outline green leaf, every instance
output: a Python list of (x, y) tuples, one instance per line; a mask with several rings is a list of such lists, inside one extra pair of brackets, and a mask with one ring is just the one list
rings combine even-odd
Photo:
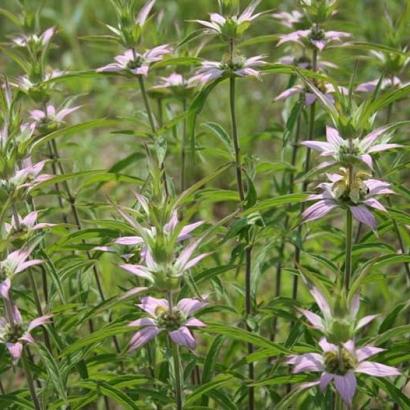
[(296, 204), (305, 201), (308, 196), (307, 194), (295, 193), (293, 194), (288, 194), (275, 197), (275, 198), (263, 200), (259, 202), (254, 206), (252, 208), (248, 209), (244, 212), (244, 215), (248, 215), (254, 212), (260, 212), (267, 211), (271, 209), (279, 206)]
[(244, 342), (253, 344), (255, 346), (275, 350), (279, 353), (290, 354), (289, 350), (263, 337), (256, 334), (243, 329), (237, 327), (233, 327), (217, 324), (210, 324), (205, 328), (201, 330), (208, 333), (215, 333), (226, 336), (230, 338)]
[(126, 325), (115, 324), (113, 325), (106, 326), (78, 340), (67, 347), (62, 353), (63, 356), (65, 356), (80, 350), (91, 345), (95, 345), (104, 341), (109, 337), (110, 337), (124, 333), (132, 332), (134, 330), (132, 328)]
[(119, 389), (105, 382), (98, 382), (98, 387), (101, 392), (104, 396), (108, 397), (124, 407), (122, 408), (127, 409), (136, 410), (140, 409), (129, 396)]
[(380, 378), (372, 377), (371, 379), (373, 383), (379, 386), (383, 390), (387, 393), (389, 399), (400, 405), (400, 409), (410, 409), (410, 399), (403, 394), (399, 389), (386, 378)]
[(227, 374), (220, 374), (210, 381), (210, 382), (203, 384), (195, 390), (188, 396), (186, 400), (186, 404), (189, 405), (193, 403), (199, 399), (205, 394), (211, 391), (219, 388), (225, 385), (233, 380), (235, 378), (231, 375)]
[(105, 127), (112, 127), (118, 125), (122, 123), (120, 120), (108, 119), (103, 118), (89, 121), (74, 125), (65, 127), (52, 132), (38, 139), (36, 139), (32, 146), (32, 150), (34, 150), (45, 143), (52, 140), (63, 136), (65, 137), (74, 135), (86, 130)]
[(211, 130), (219, 139), (225, 146), (230, 153), (232, 157), (233, 160), (234, 158), (234, 154), (232, 145), (232, 141), (230, 136), (226, 131), (220, 124), (213, 122), (207, 122), (201, 125)]
[(297, 374), (295, 375), (277, 375), (260, 381), (256, 383), (250, 385), (257, 387), (271, 385), (280, 385), (300, 383), (308, 382), (318, 378), (309, 374)]

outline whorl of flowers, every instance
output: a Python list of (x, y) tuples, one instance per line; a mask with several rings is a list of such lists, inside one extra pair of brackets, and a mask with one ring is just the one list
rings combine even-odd
[(321, 373), (320, 378), (317, 382), (308, 383), (305, 387), (311, 387), (317, 384), (323, 392), (328, 386), (332, 382), (346, 405), (351, 406), (356, 390), (357, 382), (356, 375), (361, 374), (365, 374), (374, 377), (391, 377), (400, 375), (399, 369), (372, 361), (368, 361), (367, 359), (385, 350), (377, 347), (371, 346), (356, 347), (354, 342), (351, 340), (339, 346), (328, 342), (325, 338), (322, 338), (319, 343), (323, 353), (310, 353), (299, 355), (293, 355), (288, 358), (287, 363), (293, 366), (293, 373), (317, 372)]
[(197, 82), (203, 85), (220, 78), (226, 76), (249, 77), (253, 77), (259, 79), (262, 73), (257, 69), (264, 65), (263, 56), (257, 56), (246, 59), (242, 56), (236, 56), (230, 61), (225, 62), (207, 61), (202, 62), (201, 66), (190, 80), (190, 82), (195, 83)]
[(312, 149), (319, 151), (322, 157), (330, 157), (334, 160), (325, 164), (328, 165), (334, 165), (339, 164), (345, 166), (360, 161), (367, 165), (369, 168), (373, 168), (372, 154), (395, 148), (400, 148), (400, 144), (388, 143), (390, 138), (388, 132), (391, 127), (382, 127), (375, 130), (362, 138), (355, 138), (347, 140), (343, 139), (337, 129), (327, 126), (326, 129), (326, 142), (316, 141), (304, 141), (302, 144)]
[(31, 333), (37, 327), (42, 326), (50, 322), (52, 315), (44, 315), (35, 319), (34, 319), (27, 324), (23, 321), (22, 317), (16, 305), (8, 301), (7, 307), (8, 317), (0, 317), (0, 343), (5, 345), (11, 356), (14, 362), (16, 362), (21, 358), (23, 351), (23, 346), (26, 344), (31, 344), (35, 343)]
[(256, 8), (260, 4), (261, 0), (254, 0), (249, 5), (239, 16), (233, 16), (225, 17), (217, 13), (210, 13), (210, 21), (198, 20), (193, 20), (205, 27), (207, 33), (220, 35), (228, 39), (234, 39), (244, 33), (249, 27), (252, 21), (259, 17), (262, 13), (255, 13)]
[(142, 54), (133, 49), (128, 49), (122, 54), (118, 55), (114, 58), (115, 62), (104, 66), (97, 69), (97, 72), (107, 72), (128, 74), (147, 77), (151, 64), (162, 60), (165, 55), (172, 53), (172, 49), (169, 45), (165, 44), (146, 51)]
[(310, 195), (306, 201), (317, 201), (303, 212), (303, 222), (315, 220), (323, 217), (335, 208), (339, 207), (350, 210), (354, 218), (360, 222), (369, 226), (372, 230), (376, 230), (376, 220), (372, 212), (373, 208), (386, 213), (387, 211), (377, 198), (377, 196), (395, 193), (389, 188), (390, 184), (376, 179), (370, 178), (368, 173), (358, 170), (349, 170), (345, 168), (341, 168), (338, 174), (326, 174), (331, 182), (325, 182), (317, 185), (321, 192), (317, 194)]
[(165, 299), (159, 299), (152, 297), (143, 297), (138, 307), (150, 315), (149, 317), (145, 317), (131, 322), (128, 326), (141, 328), (134, 335), (131, 340), (129, 350), (136, 350), (162, 332), (166, 332), (174, 343), (194, 350), (196, 346), (196, 341), (189, 328), (204, 327), (206, 324), (192, 316), (195, 312), (205, 307), (207, 303), (196, 299), (186, 298), (180, 300), (175, 307), (170, 307), (169, 302)]

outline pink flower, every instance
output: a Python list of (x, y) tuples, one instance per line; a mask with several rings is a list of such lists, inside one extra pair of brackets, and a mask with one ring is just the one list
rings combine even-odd
[(369, 226), (372, 230), (376, 230), (376, 220), (370, 209), (376, 209), (384, 212), (388, 212), (385, 208), (376, 198), (376, 196), (390, 194), (394, 192), (389, 188), (391, 184), (375, 179), (368, 178), (368, 175), (362, 172), (353, 172), (352, 181), (349, 181), (349, 171), (343, 168), (341, 170), (342, 174), (327, 174), (331, 182), (319, 184), (319, 188), (323, 191), (319, 194), (310, 195), (307, 200), (310, 201), (317, 201), (315, 204), (309, 207), (304, 211), (302, 216), (304, 222), (315, 220), (323, 217), (336, 207), (341, 207), (350, 209), (354, 218), (360, 222)]
[(35, 34), (31, 35), (26, 35), (18, 36), (13, 39), (13, 43), (19, 47), (25, 47), (33, 45), (36, 46), (40, 45), (40, 46), (44, 47), (48, 46), (49, 43), (51, 39), (55, 33), (55, 28), (51, 27), (53, 28), (50, 28), (45, 31), (39, 36)]
[[(380, 88), (383, 90), (390, 88), (398, 88), (402, 86), (404, 86), (403, 85), (400, 79), (396, 76), (392, 77), (394, 78), (386, 78), (381, 81)], [(366, 93), (369, 92), (373, 92), (379, 84), (379, 80), (375, 79), (377, 80), (374, 80), (362, 83), (357, 86), (356, 89), (357, 92), (362, 92)]]
[(313, 27), (312, 29), (304, 30), (300, 30), (287, 34), (281, 35), (279, 41), (277, 45), (279, 46), (285, 43), (289, 42), (293, 42), (299, 44), (303, 46), (310, 45), (316, 48), (320, 51), (323, 51), (329, 44), (334, 42), (341, 43), (345, 39), (351, 36), (349, 33), (336, 31), (326, 31)]
[(16, 87), (17, 87), (23, 91), (23, 92), (28, 93), (32, 91), (38, 91), (36, 87), (39, 87), (42, 82), (46, 82), (56, 78), (60, 77), (66, 73), (60, 70), (47, 70), (44, 75), (43, 79), (37, 82), (33, 82), (33, 80), (26, 75), (21, 76), (17, 79), (17, 83), (11, 84)]
[(383, 135), (385, 135), (391, 128), (390, 126), (382, 127), (375, 130), (370, 133), (363, 138), (356, 138), (350, 141), (342, 139), (339, 132), (337, 129), (327, 126), (326, 131), (326, 142), (316, 141), (304, 141), (302, 144), (312, 149), (319, 151), (323, 157), (332, 157), (334, 160), (333, 164), (340, 164), (344, 165), (351, 162), (352, 160), (357, 159), (366, 164), (369, 168), (373, 168), (372, 154), (394, 148), (399, 148), (401, 145), (388, 143), (389, 137), (385, 138), (381, 143), (378, 143)]
[(138, 264), (124, 264), (120, 265), (121, 268), (137, 276), (155, 283), (157, 277), (162, 277), (165, 272), (168, 278), (179, 278), (183, 276), (185, 272), (197, 265), (200, 261), (209, 255), (207, 252), (194, 257), (192, 256), (200, 244), (202, 238), (201, 238), (186, 246), (176, 259), (173, 255), (166, 261), (156, 261), (154, 251), (148, 247), (147, 248), (144, 255), (144, 265)]
[(201, 67), (197, 71), (194, 77), (191, 78), (190, 82), (194, 83), (198, 82), (202, 85), (222, 77), (233, 75), (239, 77), (248, 77), (246, 76), (254, 77), (259, 79), (261, 74), (256, 68), (266, 64), (262, 59), (262, 56), (256, 56), (248, 59), (241, 57), (236, 57), (232, 63), (219, 62), (213, 61), (204, 61)]
[(38, 218), (38, 212), (36, 211), (31, 212), (23, 218), (19, 215), (17, 215), (18, 222), (14, 214), (11, 220), (11, 224), (5, 222), (5, 231), (7, 235), (9, 235), (15, 232), (23, 231), (26, 232), (30, 232), (49, 227), (55, 226), (55, 224), (45, 223), (36, 223)]
[[(310, 59), (303, 55), (298, 57), (291, 55), (285, 55), (278, 60), (279, 64), (293, 65), (299, 67), (303, 69), (311, 69), (312, 63)], [(322, 60), (318, 58), (317, 64), (317, 68), (322, 71), (328, 68), (332, 68), (334, 69), (339, 67), (331, 62)], [(344, 88), (343, 86), (338, 88)], [(331, 86), (333, 84), (328, 84)]]
[(273, 18), (278, 20), (282, 25), (289, 28), (293, 28), (293, 26), (303, 21), (303, 13), (297, 10), (294, 10), (290, 12), (285, 12), (285, 11), (272, 14)]
[(349, 306), (345, 316), (341, 318), (336, 316), (325, 296), (315, 287), (309, 290), (324, 317), (321, 317), (315, 313), (305, 309), (299, 309), (313, 327), (326, 335), (331, 334), (335, 329), (334, 325), (340, 325), (339, 329), (343, 327), (345, 330), (345, 337), (349, 338), (355, 334), (359, 330), (368, 324), (378, 316), (376, 315), (369, 315), (357, 320), (357, 316), (360, 306), (360, 294), (358, 293), (353, 297), (350, 306)]
[(194, 327), (204, 327), (205, 323), (191, 316), (197, 311), (208, 304), (196, 299), (185, 298), (180, 300), (174, 308), (170, 309), (169, 302), (165, 299), (159, 299), (147, 296), (141, 299), (141, 304), (138, 305), (141, 309), (148, 313), (151, 317), (145, 317), (131, 322), (129, 326), (141, 328), (134, 335), (130, 342), (130, 351), (136, 350), (151, 340), (161, 332), (166, 331), (173, 342), (186, 347), (192, 350), (196, 348), (196, 341), (189, 328)]
[(235, 16), (225, 17), (217, 13), (210, 13), (210, 21), (198, 20), (193, 20), (206, 28), (208, 33), (223, 35), (234, 38), (238, 35), (243, 34), (247, 29), (252, 21), (259, 17), (263, 13), (254, 13), (261, 0), (253, 0), (250, 4), (239, 16)]
[(338, 347), (334, 344), (328, 343), (326, 339), (322, 338), (319, 344), (323, 352), (322, 354), (316, 353), (310, 353), (290, 356), (287, 363), (293, 366), (293, 373), (314, 372), (321, 372), (320, 380), (313, 383), (309, 383), (308, 387), (318, 384), (322, 392), (326, 389), (329, 383), (333, 382), (337, 391), (345, 403), (350, 406), (356, 391), (356, 374), (366, 374), (375, 377), (380, 377), (399, 376), (400, 372), (396, 368), (372, 361), (367, 361), (368, 358), (385, 350), (383, 349), (371, 346), (367, 346), (356, 348), (353, 341), (349, 341)]
[[(309, 91), (303, 86), (298, 84), (286, 90), (280, 94), (275, 98), (275, 101), (280, 101), (285, 100), (295, 95), (299, 94), (304, 93), (305, 105), (309, 106), (313, 104), (313, 103), (317, 101), (317, 97), (314, 93)], [(324, 85), (325, 90), (324, 91), (324, 96), (329, 103), (334, 104), (335, 100), (333, 96), (336, 92), (336, 90), (333, 84), (328, 83)], [(344, 95), (348, 94), (347, 88), (343, 87), (338, 87), (337, 90), (340, 93)]]
[(45, 315), (37, 318), (29, 322), (27, 326), (24, 325), (20, 312), (14, 304), (8, 303), (9, 314), (7, 318), (0, 317), (0, 343), (5, 344), (14, 362), (17, 362), (21, 357), (24, 344), (31, 344), (35, 343), (31, 333), (37, 327), (42, 326), (50, 322), (51, 315)]
[[(116, 244), (127, 245), (141, 245), (143, 249), (141, 253), (143, 264), (122, 264), (120, 267), (133, 274), (148, 280), (153, 283), (171, 279), (177, 279), (183, 276), (185, 272), (193, 267), (208, 255), (207, 253), (201, 254), (195, 257), (193, 255), (201, 243), (202, 238), (193, 241), (187, 245), (180, 251), (178, 243), (191, 237), (191, 233), (204, 223), (200, 221), (184, 226), (181, 225), (178, 220), (178, 214), (176, 209), (171, 210), (171, 215), (169, 221), (162, 226), (144, 227), (120, 209), (118, 209), (123, 218), (137, 231), (138, 235), (123, 237), (116, 240)], [(148, 201), (143, 195), (135, 194), (147, 219), (150, 219), (150, 210)]]
[(28, 260), (29, 257), (33, 249), (27, 248), (22, 248), (24, 249), (17, 250), (9, 254), (4, 260), (0, 262), (0, 277), (2, 281), (0, 284), (0, 296), (5, 299), (9, 299), (9, 292), (11, 285), (11, 280), (14, 276), (30, 267), (43, 263), (43, 261), (38, 259)]
[(78, 110), (80, 106), (73, 107), (61, 109), (60, 111), (57, 111), (53, 105), (47, 105), (46, 110), (38, 110), (38, 109), (30, 111), (30, 116), (33, 121), (32, 126), (34, 127), (38, 127), (48, 122), (54, 123), (60, 126), (64, 121), (65, 117)]
[(173, 51), (169, 45), (165, 44), (165, 45), (158, 46), (141, 54), (132, 49), (126, 50), (123, 54), (119, 55), (114, 58), (115, 62), (99, 68), (98, 67), (97, 72), (110, 72), (129, 73), (135, 75), (147, 76), (149, 71), (150, 65), (155, 62), (161, 61), (165, 55), (169, 54)]
[(156, 85), (151, 88), (156, 89), (170, 89), (174, 90), (190, 88), (194, 87), (194, 85), (191, 80), (185, 80), (183, 76), (181, 74), (177, 73), (173, 73), (166, 77), (162, 77), (160, 78), (160, 82)]
[(135, 20), (135, 22), (138, 26), (142, 27), (144, 26), (149, 14), (151, 11), (156, 1), (157, 0), (150, 0), (144, 5), (138, 14)]
[(52, 178), (52, 175), (42, 174), (41, 173), (47, 161), (44, 160), (32, 165), (31, 158), (26, 158), (23, 162), (23, 168), (16, 171), (15, 175), (9, 180), (10, 184), (17, 190), (24, 188), (28, 189), (29, 192), (32, 189), (38, 184)]

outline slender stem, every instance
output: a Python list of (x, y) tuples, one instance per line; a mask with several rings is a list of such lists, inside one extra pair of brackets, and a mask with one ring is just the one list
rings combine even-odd
[[(287, 214), (285, 219), (284, 226), (285, 232), (281, 240), (281, 244), (279, 248), (278, 256), (278, 260), (276, 268), (275, 297), (281, 296), (281, 288), (283, 259), (286, 242), (286, 236), (289, 226), (289, 215)], [(301, 127), (301, 115), (302, 109), (300, 109), (298, 113), (297, 123), (296, 130), (292, 147), (291, 163), (292, 167), (295, 167), (297, 160), (297, 155), (299, 147), (299, 142)], [(289, 186), (288, 193), (294, 193), (294, 180), (295, 174), (292, 168), (290, 173), (289, 180)], [(276, 315), (273, 319), (272, 334), (272, 340), (275, 340), (276, 335), (278, 319)]]
[[(242, 173), (240, 149), (238, 134), (236, 112), (236, 97), (235, 76), (230, 76), (230, 106), (232, 126), (232, 136), (235, 154), (236, 174), (238, 192), (242, 208), (245, 198), (245, 194), (242, 177)], [(252, 315), (252, 313), (251, 274), (251, 269), (252, 247), (249, 242), (249, 232), (245, 252), (245, 304), (246, 320)], [(248, 409), (252, 410), (255, 408), (254, 387), (248, 387)], [(254, 380), (254, 364), (249, 362), (248, 369), (249, 380)], [(254, 346), (250, 343), (247, 344), (248, 354), (251, 354), (254, 350)], [(248, 331), (251, 331), (247, 323), (246, 327)], [(231, 55), (233, 55), (232, 46), (231, 42)]]
[(236, 110), (236, 96), (235, 77), (231, 76), (230, 81), (230, 105), (232, 128), (232, 135), (234, 147), (236, 169), (237, 187), (241, 203), (245, 198), (244, 189), (242, 179), (241, 158), (237, 127)]
[[(171, 347), (172, 352), (174, 369), (175, 383), (176, 410), (182, 410), (183, 406), (183, 390), (181, 374), (181, 363), (178, 345), (172, 341), (169, 336), (169, 344)], [(169, 311), (171, 316), (174, 308), (173, 301), (173, 295), (172, 291), (169, 291), (167, 296), (168, 296)]]
[[(76, 201), (74, 196), (71, 192), (70, 188), (66, 180), (65, 182), (64, 180), (63, 185), (70, 207), (76, 226), (78, 231), (82, 231), (82, 225), (79, 213), (76, 205)], [(92, 268), (99, 295), (102, 302), (106, 300), (104, 292), (100, 278), (100, 274), (94, 263)], [(62, 163), (55, 140), (52, 140), (52, 145), (53, 155), (56, 161), (60, 174), (63, 175), (65, 174), (65, 170)], [(113, 340), (117, 353), (121, 351), (117, 337), (113, 335)], [(86, 254), (89, 260), (92, 260), (92, 254), (87, 250)], [(89, 323), (90, 330), (93, 331), (93, 324), (90, 318)], [(108, 319), (111, 321), (111, 318)]]
[(345, 257), (345, 264), (344, 281), (344, 285), (346, 292), (349, 290), (350, 285), (350, 281), (352, 273), (352, 255), (353, 233), (353, 225), (352, 214), (349, 208), (346, 214), (346, 234)]
[[(186, 158), (187, 136), (187, 121), (184, 117), (183, 126), (182, 144), (181, 149), (181, 189), (182, 193), (185, 189), (186, 185)], [(185, 113), (187, 109), (187, 102), (186, 98), (183, 98), (182, 104), (183, 112)]]
[[(317, 103), (313, 102), (310, 107), (309, 123), (308, 136), (308, 140), (312, 140), (314, 132), (316, 109), (316, 104)], [(297, 240), (295, 254), (295, 264), (297, 267), (300, 263), (302, 246), (302, 225), (300, 225), (298, 229), (297, 236)], [(304, 171), (305, 176), (309, 172), (310, 168), (311, 153), (311, 149), (307, 147), (306, 151)], [(295, 275), (293, 279), (292, 297), (295, 301), (297, 299), (298, 289), (298, 276)], [(312, 71), (317, 72), (317, 67), (318, 53), (316, 48), (314, 47), (312, 57)], [(309, 184), (309, 180), (305, 179), (302, 185), (302, 192), (306, 192)], [(303, 213), (306, 204), (302, 203), (301, 208), (301, 213)]]
[[(157, 129), (155, 123), (154, 118), (149, 102), (145, 86), (145, 84), (143, 76), (139, 75), (138, 78), (140, 88), (144, 103), (144, 104), (149, 121), (152, 132), (155, 136), (157, 133)], [(167, 198), (169, 195), (167, 180), (164, 163), (163, 161), (160, 165), (161, 169), (164, 187), (166, 195)]]
[(177, 410), (183, 410), (183, 392), (181, 374), (181, 364), (178, 345), (170, 340), (172, 348), (173, 362), (174, 366), (175, 380), (175, 385), (176, 407)]
[(25, 351), (23, 350), (22, 358), (22, 362), (26, 377), (27, 382), (33, 402), (36, 410), (41, 410), (41, 408), (39, 400), (37, 396), (31, 371), (28, 362)]

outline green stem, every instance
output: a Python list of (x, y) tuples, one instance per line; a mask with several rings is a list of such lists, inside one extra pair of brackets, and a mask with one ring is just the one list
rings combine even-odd
[[(186, 185), (186, 158), (187, 136), (187, 122), (186, 118), (184, 118), (183, 125), (182, 147), (181, 148), (181, 191), (182, 193), (185, 189)], [(187, 102), (186, 98), (183, 98), (182, 104), (183, 112), (184, 113), (186, 112), (187, 108)]]
[(149, 102), (145, 86), (145, 84), (143, 76), (139, 75), (138, 78), (140, 88), (144, 103), (145, 108), (147, 113), (151, 129), (154, 134), (157, 132), (155, 123), (151, 108)]
[(177, 410), (183, 410), (183, 392), (181, 374), (181, 364), (179, 352), (179, 348), (177, 344), (170, 340), (172, 348), (173, 362), (174, 366), (175, 380), (175, 385), (176, 407)]
[[(176, 410), (182, 410), (183, 406), (183, 390), (181, 374), (181, 363), (178, 345), (172, 341), (170, 337), (168, 339), (169, 344), (171, 347), (172, 352), (174, 369), (175, 383)], [(167, 296), (168, 296), (169, 311), (172, 316), (173, 307), (173, 295), (172, 291), (169, 291)]]
[[(143, 76), (139, 75), (138, 78), (140, 89), (142, 95), (145, 108), (149, 121), (152, 133), (155, 135), (157, 134), (157, 129), (155, 123), (154, 118), (149, 102), (145, 86), (145, 84)], [(160, 165), (164, 187), (166, 195), (167, 198), (169, 195), (166, 173), (165, 172), (165, 166), (163, 161)]]
[(347, 293), (349, 291), (351, 275), (352, 275), (352, 255), (353, 233), (353, 225), (352, 214), (349, 208), (346, 214), (346, 235), (345, 256), (345, 260), (344, 283), (344, 287)]
[[(300, 264), (302, 245), (302, 225), (300, 225), (297, 232), (297, 240), (295, 254), (295, 262), (296, 268)], [(313, 102), (310, 108), (309, 122), (308, 137), (308, 141), (313, 139), (315, 120), (316, 108), (316, 104), (317, 103)], [(307, 147), (306, 151), (304, 171), (304, 176), (310, 171), (311, 149)], [(297, 299), (298, 289), (298, 276), (295, 275), (293, 280), (292, 293), (292, 297), (295, 301)], [(317, 71), (317, 67), (318, 53), (316, 48), (314, 48), (312, 56), (312, 71), (315, 72)], [(302, 185), (302, 192), (306, 192), (309, 184), (309, 180), (305, 179)], [(301, 208), (301, 213), (303, 213), (306, 204), (302, 203)]]
[[(285, 231), (283, 236), (281, 240), (281, 244), (279, 248), (278, 256), (278, 260), (276, 268), (275, 296), (278, 297), (281, 295), (282, 281), (282, 273), (283, 259), (286, 242), (286, 236), (288, 232), (289, 224), (289, 215), (287, 214), (285, 219), (284, 226)], [(301, 126), (301, 115), (302, 109), (300, 109), (298, 113), (296, 130), (292, 147), (291, 163), (292, 167), (296, 167), (298, 148), (299, 150), (299, 142)], [(290, 173), (289, 180), (289, 186), (288, 193), (290, 194), (294, 192), (294, 180), (295, 174), (292, 168)], [(275, 340), (276, 335), (278, 319), (276, 315), (273, 319), (272, 334), (272, 340)]]
[[(242, 173), (240, 149), (238, 134), (236, 112), (236, 97), (235, 76), (230, 76), (230, 105), (232, 128), (232, 134), (235, 156), (237, 187), (242, 208), (245, 199), (245, 195), (242, 177)], [(245, 252), (245, 306), (246, 320), (252, 315), (251, 275), (251, 269), (252, 247), (249, 242), (249, 233), (248, 235)], [(254, 391), (254, 387), (248, 387), (248, 410), (254, 410), (255, 406)], [(250, 381), (254, 380), (254, 364), (249, 362), (248, 369), (248, 373)], [(248, 354), (251, 354), (254, 350), (252, 343), (248, 343)], [(246, 327), (248, 331), (251, 331), (247, 323)], [(233, 54), (232, 45), (231, 46), (231, 54)]]
[[(71, 191), (67, 181), (63, 181), (63, 187), (65, 191), (76, 226), (78, 231), (82, 231), (82, 225), (79, 213), (76, 204), (76, 200), (74, 196)], [(94, 277), (99, 295), (102, 302), (106, 300), (104, 292), (100, 278), (100, 273), (94, 263), (92, 267)], [(59, 170), (60, 175), (65, 175), (65, 170), (62, 163), (55, 140), (52, 140), (52, 152)], [(121, 351), (117, 337), (113, 335), (113, 340), (117, 353), (120, 353)], [(89, 325), (91, 330), (95, 329), (94, 328), (93, 323), (91, 319), (89, 319)], [(86, 253), (88, 259), (91, 260), (93, 259), (91, 254), (88, 250)], [(110, 323), (112, 318), (109, 318)], [(86, 243), (83, 240), (82, 243)]]
[(39, 400), (37, 396), (32, 375), (28, 361), (26, 355), (25, 350), (23, 350), (22, 358), (22, 362), (26, 377), (27, 382), (33, 402), (36, 410), (41, 410), (41, 408)]

